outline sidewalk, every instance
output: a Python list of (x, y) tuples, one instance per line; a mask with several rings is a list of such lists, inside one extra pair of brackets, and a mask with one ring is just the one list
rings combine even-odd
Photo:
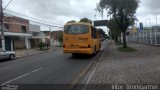
[(41, 54), (52, 51), (58, 50), (62, 48), (63, 47), (53, 46), (48, 48), (50, 49), (48, 50), (39, 50), (39, 48), (35, 49), (23, 50), (18, 50), (14, 51), (16, 52), (16, 58), (19, 58), (29, 56), (40, 54)]
[[(139, 51), (133, 52), (129, 52), (131, 53), (117, 51), (117, 45), (114, 44), (114, 42), (109, 42), (109, 43), (102, 56), (99, 63), (97, 65), (93, 71), (93, 74), (90, 75), (88, 80), (85, 85), (84, 90), (116, 90), (109, 88), (111, 89), (106, 88), (103, 86), (102, 85), (106, 84), (110, 85), (108, 84), (159, 84), (160, 82), (160, 47), (151, 46), (147, 45), (137, 44), (129, 44), (129, 46), (134, 48), (138, 50)], [(160, 89), (154, 89), (156, 90), (160, 90)], [(121, 89), (119, 90), (123, 90), (125, 89)]]

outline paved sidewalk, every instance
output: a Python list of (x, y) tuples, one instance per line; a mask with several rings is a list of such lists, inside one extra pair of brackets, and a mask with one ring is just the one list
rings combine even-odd
[(23, 50), (19, 50), (15, 51), (16, 53), (16, 58), (19, 58), (29, 56), (40, 54), (41, 54), (52, 51), (58, 50), (62, 48), (62, 47), (55, 46), (53, 47), (49, 47), (49, 50), (39, 50), (39, 48), (35, 49)]
[[(103, 87), (102, 85), (107, 84), (160, 84), (160, 47), (151, 46), (147, 45), (135, 44), (129, 44), (129, 46), (134, 48), (138, 50), (139, 51), (133, 52), (129, 52), (131, 53), (117, 51), (117, 45), (114, 44), (114, 42), (110, 42), (105, 50), (103, 55), (99, 62), (93, 71), (93, 74), (91, 74), (84, 88), (86, 90), (116, 90), (114, 89), (108, 89)], [(156, 90), (160, 90), (160, 88), (158, 89), (154, 89)], [(119, 90), (123, 90), (125, 89), (121, 89)]]

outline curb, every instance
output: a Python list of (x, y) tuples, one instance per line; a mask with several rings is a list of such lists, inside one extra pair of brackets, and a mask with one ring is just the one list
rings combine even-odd
[[(74, 81), (70, 82), (73, 84), (71, 85), (66, 89), (69, 90), (75, 90), (73, 89), (77, 86), (76, 85), (84, 76), (92, 67), (93, 66), (95, 66), (97, 62), (97, 60), (93, 60), (86, 68), (85, 70), (81, 70), (80, 75), (79, 73), (79, 77), (78, 75), (77, 77)], [(99, 56), (98, 54), (95, 58)], [(101, 55), (101, 54), (100, 53), (100, 55)]]
[[(89, 82), (93, 76), (95, 72), (96, 71), (98, 66), (100, 62), (102, 57), (103, 57), (105, 49), (107, 48), (105, 46), (103, 53), (102, 52), (101, 56), (97, 62), (93, 70), (89, 76), (85, 84), (89, 84)], [(85, 87), (85, 86), (84, 85), (84, 87)]]
[[(86, 82), (84, 83), (87, 84), (88, 84), (91, 79), (93, 76), (95, 72), (96, 71), (99, 64), (104, 54), (105, 50), (107, 46), (107, 44), (104, 49), (104, 50), (101, 55), (99, 59), (98, 59), (96, 64), (94, 68), (93, 67), (93, 71), (91, 71), (91, 73), (88, 78)], [(84, 85), (83, 90), (85, 86), (85, 85)], [(107, 41), (106, 45), (107, 43), (108, 43)]]
[[(94, 60), (89, 64), (85, 70), (81, 71), (79, 77), (78, 75), (77, 79), (72, 82), (73, 84), (70, 86), (69, 87), (67, 90), (74, 90), (75, 87), (76, 89), (76, 84), (84, 77), (87, 72), (93, 68), (93, 70), (96, 66), (98, 62), (99, 64), (100, 60), (99, 59), (101, 58), (103, 54), (105, 49), (106, 49), (108, 42), (107, 42), (105, 47), (104, 48), (101, 53), (99, 52), (97, 56), (96, 55), (95, 59), (98, 58), (98, 60)], [(85, 80), (84, 86), (81, 88), (83, 89), (86, 83), (86, 82)], [(97, 57), (100, 56), (100, 58)], [(88, 80), (88, 79), (87, 78), (87, 80)], [(74, 86), (74, 84), (75, 84), (75, 85)]]
[(52, 49), (54, 50), (49, 50), (38, 53), (31, 55), (19, 56), (17, 57), (16, 55), (15, 59), (19, 59), (27, 57), (34, 56), (42, 54), (47, 53), (58, 50), (60, 49)]

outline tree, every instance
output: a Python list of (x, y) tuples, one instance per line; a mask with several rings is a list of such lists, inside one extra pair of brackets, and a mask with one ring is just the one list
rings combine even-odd
[(58, 36), (58, 41), (60, 45), (61, 46), (62, 46), (63, 40), (63, 34), (61, 32)]
[(134, 14), (135, 14), (138, 7), (139, 1), (137, 0), (100, 0), (99, 4), (97, 5), (97, 9), (99, 12), (103, 12), (103, 10), (106, 10), (108, 12), (108, 16), (112, 16), (115, 20), (118, 26), (123, 34), (123, 47), (126, 48), (127, 48), (126, 35), (126, 31), (129, 26), (134, 24), (134, 20), (136, 19)]
[(105, 39), (106, 36), (105, 31), (102, 29), (100, 28), (98, 29), (101, 36), (102, 35)]
[(80, 22), (84, 22), (92, 24), (92, 20), (91, 20), (87, 18), (84, 18), (80, 19)]
[(74, 20), (70, 20), (72, 21), (68, 21), (67, 23), (72, 23), (77, 21)]
[(121, 43), (121, 40), (119, 40), (119, 37), (121, 37), (121, 31), (116, 22), (114, 18), (112, 18), (108, 21), (108, 25), (107, 25), (110, 30), (109, 33), (110, 33), (112, 38), (116, 40), (114, 41)]

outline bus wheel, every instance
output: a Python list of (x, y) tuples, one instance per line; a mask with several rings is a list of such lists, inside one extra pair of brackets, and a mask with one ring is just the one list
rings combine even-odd
[(96, 47), (95, 47), (93, 55), (96, 55), (97, 53)]
[(98, 51), (99, 52), (101, 48), (101, 47), (100, 45)]
[(101, 50), (99, 49), (96, 51), (99, 52)]

